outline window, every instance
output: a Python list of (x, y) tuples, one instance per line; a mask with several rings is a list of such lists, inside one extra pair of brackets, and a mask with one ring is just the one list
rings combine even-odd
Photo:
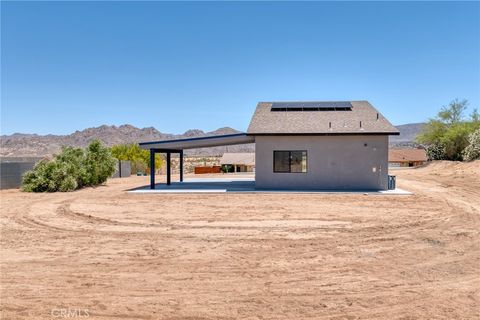
[(274, 151), (274, 172), (279, 173), (303, 173), (307, 172), (307, 151)]

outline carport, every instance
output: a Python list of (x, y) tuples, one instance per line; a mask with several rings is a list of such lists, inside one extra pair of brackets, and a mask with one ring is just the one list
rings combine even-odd
[(150, 150), (150, 189), (155, 189), (155, 153), (166, 153), (166, 171), (167, 179), (166, 184), (171, 185), (171, 153), (179, 153), (180, 178), (180, 182), (183, 182), (183, 158), (185, 149), (193, 149), (211, 147), (232, 145), (254, 143), (256, 137), (247, 135), (246, 133), (240, 133), (236, 134), (233, 134), (192, 138), (171, 140), (148, 142), (138, 143), (142, 149)]

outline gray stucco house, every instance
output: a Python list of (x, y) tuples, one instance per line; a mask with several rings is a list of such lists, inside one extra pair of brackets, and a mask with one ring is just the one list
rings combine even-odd
[[(367, 101), (317, 102), (259, 102), (246, 133), (218, 136), (140, 143), (141, 147), (150, 150), (153, 159), (155, 152), (165, 152), (167, 156), (167, 184), (170, 184), (170, 153), (179, 153), (181, 166), (180, 181), (183, 180), (183, 149), (250, 143), (255, 142), (255, 189), (288, 189), (307, 190), (334, 189), (357, 190), (386, 190), (388, 186), (388, 135), (398, 135), (399, 131)], [(151, 175), (151, 188), (155, 186), (154, 175)]]

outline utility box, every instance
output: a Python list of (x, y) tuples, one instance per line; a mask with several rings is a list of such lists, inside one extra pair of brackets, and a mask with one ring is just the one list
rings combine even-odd
[(396, 176), (390, 175), (388, 175), (388, 190), (395, 190), (396, 188)]

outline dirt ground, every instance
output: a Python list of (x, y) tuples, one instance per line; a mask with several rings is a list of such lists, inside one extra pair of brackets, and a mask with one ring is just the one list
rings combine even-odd
[(468, 164), (440, 162), (418, 169), (395, 170), (399, 187), (414, 192), (414, 196), (317, 194), (126, 194), (125, 189), (148, 184), (148, 176), (110, 180), (106, 186), (69, 193), (45, 194), (27, 194), (16, 191), (1, 191), (1, 319), (51, 319), (74, 318), (109, 319), (477, 319), (480, 315), (480, 161)]

